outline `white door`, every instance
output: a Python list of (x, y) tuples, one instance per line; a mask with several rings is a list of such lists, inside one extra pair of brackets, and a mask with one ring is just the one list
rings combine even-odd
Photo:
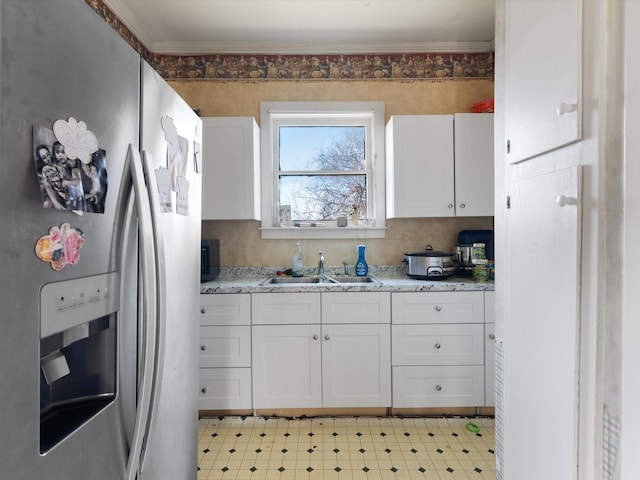
[(253, 378), (254, 408), (314, 408), (322, 406), (321, 379), (321, 355), (320, 324), (314, 325), (254, 325), (252, 334), (253, 346)]
[(454, 114), (455, 175), (455, 216), (494, 216), (494, 114)]
[(259, 129), (253, 117), (208, 117), (203, 119), (203, 179), (202, 218), (206, 220), (239, 220), (243, 219), (260, 220), (260, 200)]
[(353, 324), (351, 325), (323, 325), (322, 333), (323, 407), (387, 407), (391, 405), (391, 373), (390, 324)]
[(509, 185), (510, 207), (507, 211), (508, 247), (506, 272), (509, 289), (505, 307), (504, 348), (504, 478), (523, 480), (567, 480), (577, 478), (578, 345), (581, 203), (580, 199), (581, 167), (572, 167), (514, 182)]
[(507, 142), (508, 140), (507, 157), (509, 163), (516, 163), (574, 142), (581, 138), (581, 40), (582, 0), (558, 0), (542, 2), (538, 0), (521, 0), (505, 3), (506, 22), (505, 65), (507, 81), (506, 88)]
[(401, 115), (392, 117), (386, 128), (387, 154), (387, 218), (414, 217), (455, 216), (454, 181), (453, 115)]

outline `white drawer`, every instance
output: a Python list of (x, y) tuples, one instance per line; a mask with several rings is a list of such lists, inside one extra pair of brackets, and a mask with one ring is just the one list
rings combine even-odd
[(401, 366), (392, 368), (393, 382), (393, 407), (401, 408), (418, 407), (458, 407), (479, 406), (484, 404), (484, 368), (480, 366)]
[(258, 293), (252, 294), (252, 324), (269, 324), (273, 325), (284, 324), (319, 324), (321, 316), (321, 306), (320, 292), (299, 292), (295, 293)]
[(252, 408), (251, 396), (251, 368), (201, 368), (199, 371), (199, 396), (198, 407), (201, 410), (214, 409), (248, 409)]
[(436, 324), (434, 325), (392, 325), (392, 365), (484, 365), (484, 324)]
[(482, 291), (460, 292), (405, 292), (392, 294), (392, 323), (397, 324), (453, 323), (484, 323), (484, 295)]
[(200, 330), (200, 367), (251, 367), (251, 326), (202, 326)]
[(322, 324), (390, 323), (390, 292), (322, 292)]
[(200, 294), (200, 324), (212, 326), (217, 325), (251, 325), (251, 298), (249, 294)]

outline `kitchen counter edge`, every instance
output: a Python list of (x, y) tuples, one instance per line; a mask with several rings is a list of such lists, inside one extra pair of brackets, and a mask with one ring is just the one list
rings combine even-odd
[(466, 277), (454, 277), (441, 280), (423, 280), (408, 278), (394, 278), (374, 277), (377, 281), (372, 283), (336, 284), (329, 283), (325, 284), (307, 284), (275, 285), (271, 284), (263, 285), (265, 278), (227, 279), (220, 279), (201, 284), (200, 294), (256, 293), (286, 293), (309, 292), (426, 292), (431, 291), (436, 292), (459, 291), (494, 291), (494, 281), (478, 282)]

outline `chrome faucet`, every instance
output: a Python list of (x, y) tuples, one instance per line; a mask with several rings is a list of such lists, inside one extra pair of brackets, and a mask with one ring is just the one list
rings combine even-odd
[(322, 251), (320, 251), (319, 254), (318, 268), (317, 271), (318, 275), (322, 275), (324, 274), (324, 270), (325, 260)]
[(349, 267), (347, 262), (345, 261), (342, 262), (344, 270), (344, 275), (349, 275)]

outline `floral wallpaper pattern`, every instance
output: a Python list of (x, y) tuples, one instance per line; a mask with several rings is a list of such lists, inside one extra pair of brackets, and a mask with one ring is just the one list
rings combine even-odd
[(101, 0), (84, 0), (142, 56), (164, 79), (207, 80), (229, 81), (234, 80), (256, 81), (285, 80), (417, 80), (447, 80), (471, 78), (494, 78), (494, 60), (492, 52), (468, 53), (417, 53), (377, 54), (282, 55), (274, 54), (216, 54), (191, 56), (161, 55), (149, 52)]

